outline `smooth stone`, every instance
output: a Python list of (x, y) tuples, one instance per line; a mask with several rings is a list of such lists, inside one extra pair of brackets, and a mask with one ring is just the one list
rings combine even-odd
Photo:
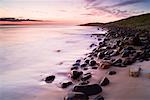
[(115, 75), (116, 73), (116, 71), (109, 71), (109, 73), (107, 74), (111, 75)]
[(80, 58), (79, 60), (76, 60), (76, 63), (80, 63), (81, 62)]
[(81, 92), (84, 93), (89, 96), (91, 95), (95, 95), (103, 91), (102, 90), (102, 89), (100, 85), (98, 84), (92, 84), (90, 85), (78, 85), (74, 87), (73, 91), (77, 92)]
[(90, 60), (88, 59), (86, 59), (85, 62), (87, 64), (89, 64)]
[(71, 66), (78, 67), (81, 65), (79, 63), (76, 63)]
[(100, 84), (101, 86), (105, 86), (109, 84), (110, 82), (108, 78), (106, 77), (105, 77), (101, 80)]
[(62, 83), (61, 86), (62, 88), (66, 88), (74, 83), (70, 82), (64, 82), (66, 83)]
[(100, 95), (98, 95), (98, 96), (93, 99), (95, 100), (104, 100), (104, 97)]
[(90, 66), (95, 66), (96, 65), (96, 61), (95, 60), (91, 60), (89, 63)]
[(52, 83), (54, 81), (55, 77), (56, 76), (53, 75), (46, 77), (45, 80), (46, 83)]
[(79, 67), (83, 68), (87, 66), (87, 64), (81, 64), (81, 66)]
[(80, 68), (78, 67), (75, 66), (71, 67), (71, 70), (76, 70)]
[(72, 92), (68, 94), (64, 99), (65, 100), (88, 100), (89, 98), (87, 95), (81, 92)]
[(91, 78), (92, 77), (91, 73), (86, 73), (85, 75), (84, 73), (81, 79), (83, 81), (85, 81)]
[(77, 79), (84, 73), (82, 71), (78, 71), (74, 70), (71, 75), (71, 78), (73, 79)]

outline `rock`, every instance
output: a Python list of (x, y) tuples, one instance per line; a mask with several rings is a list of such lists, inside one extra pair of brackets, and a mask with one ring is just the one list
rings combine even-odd
[(98, 96), (93, 99), (95, 100), (104, 100), (104, 97), (100, 95), (98, 95)]
[(95, 60), (91, 60), (89, 63), (90, 66), (95, 66), (97, 64)]
[(86, 67), (84, 68), (82, 69), (84, 70), (88, 70), (88, 68)]
[(113, 53), (110, 54), (110, 56), (118, 56), (120, 54), (119, 51), (115, 50), (114, 49)]
[(73, 71), (71, 75), (71, 78), (73, 79), (77, 79), (84, 73), (82, 71)]
[(105, 57), (105, 53), (104, 55), (105, 52), (104, 51), (100, 51), (97, 55), (98, 58), (101, 59)]
[(80, 67), (73, 66), (72, 68), (71, 66), (71, 70), (76, 70)]
[(109, 84), (110, 82), (108, 78), (106, 77), (105, 77), (101, 80), (100, 84), (101, 86), (105, 86)]
[(92, 67), (92, 69), (97, 69), (99, 67)]
[(129, 58), (130, 57), (126, 58), (125, 59), (123, 62), (124, 65), (129, 65), (133, 64), (136, 60), (137, 59)]
[(62, 88), (66, 88), (74, 83), (70, 82), (64, 82), (66, 83), (62, 83), (61, 86)]
[(140, 46), (141, 44), (141, 42), (139, 38), (139, 35), (138, 34), (134, 36), (132, 42), (132, 44), (136, 46)]
[(111, 75), (115, 75), (116, 73), (116, 71), (109, 71), (109, 73), (107, 74)]
[(89, 96), (91, 95), (95, 95), (103, 91), (102, 90), (102, 89), (100, 85), (96, 84), (92, 84), (90, 85), (78, 85), (74, 87), (73, 91), (77, 92), (81, 92), (84, 93)]
[(95, 45), (97, 44), (92, 43), (89, 47), (91, 48), (98, 45)]
[(48, 83), (52, 83), (54, 81), (55, 77), (56, 76), (53, 75), (46, 77), (45, 82)]
[(122, 53), (122, 57), (129, 57), (130, 51), (128, 50), (124, 50)]
[(85, 75), (84, 73), (81, 79), (83, 81), (85, 81), (91, 78), (92, 76), (92, 74), (90, 73), (86, 73)]
[(106, 69), (110, 68), (111, 64), (110, 62), (105, 61), (106, 62), (102, 62), (100, 65), (100, 68), (105, 69)]
[(81, 65), (79, 63), (76, 63), (71, 66), (78, 67)]
[(85, 61), (86, 64), (89, 64), (89, 61), (91, 60), (87, 59)]
[(76, 60), (76, 63), (80, 63), (81, 62), (80, 58), (79, 60)]
[(81, 66), (79, 67), (83, 68), (87, 66), (87, 64), (81, 64)]
[(140, 67), (130, 67), (129, 72), (129, 76), (135, 77), (139, 77), (141, 69)]
[(122, 59), (115, 59), (117, 60), (113, 61), (112, 65), (115, 66), (121, 66), (122, 64)]
[(86, 94), (79, 92), (72, 92), (68, 94), (64, 99), (65, 100), (88, 100), (89, 98)]

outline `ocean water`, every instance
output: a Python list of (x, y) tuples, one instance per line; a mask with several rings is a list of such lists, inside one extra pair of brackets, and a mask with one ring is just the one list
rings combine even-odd
[[(79, 59), (86, 56), (84, 55), (92, 50), (89, 46), (92, 43), (97, 43), (96, 39), (90, 37), (90, 33), (91, 34), (98, 32), (96, 31), (103, 32), (102, 30), (99, 30), (95, 27), (73, 26), (48, 25), (24, 25), (18, 26), (12, 25), (14, 26), (0, 26), (0, 100), (61, 100), (65, 94), (65, 90), (58, 87), (59, 83), (65, 80), (69, 80), (68, 76), (70, 69), (71, 65), (75, 62), (76, 59)], [(55, 75), (56, 77), (53, 83), (49, 84), (44, 83), (43, 79), (49, 75)]]

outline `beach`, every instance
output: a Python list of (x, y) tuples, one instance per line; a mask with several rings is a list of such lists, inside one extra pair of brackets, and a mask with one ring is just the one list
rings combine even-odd
[[(150, 91), (149, 86), (150, 86), (149, 81), (150, 66), (150, 61), (137, 59), (137, 62), (124, 63), (124, 61), (127, 57), (122, 58), (121, 65), (118, 61), (122, 52), (119, 54), (116, 53), (117, 47), (108, 47), (114, 45), (113, 43), (121, 38), (117, 38), (113, 39), (111, 34), (108, 40), (109, 35), (109, 31), (103, 30), (101, 28), (97, 29), (97, 27), (81, 26), (35, 26), (6, 26), (1, 29), (3, 29), (0, 34), (1, 41), (0, 48), (1, 55), (0, 62), (2, 76), (1, 74), (1, 90), (0, 97), (3, 100), (64, 100), (64, 97), (69, 97), (68, 93), (72, 93), (74, 91), (74, 87), (78, 85), (82, 87), (87, 85), (98, 84), (102, 87), (102, 91), (95, 92), (88, 96), (89, 100), (99, 100), (94, 98), (100, 95), (102, 97), (106, 100), (148, 100)], [(138, 67), (141, 68), (139, 77), (133, 77), (129, 75), (129, 70), (134, 67)], [(46, 77), (54, 75), (56, 77), (48, 83), (46, 80)], [(101, 83), (103, 78), (107, 78), (110, 82), (104, 82), (104, 87)], [(82, 72), (80, 76), (75, 76), (72, 72)], [(71, 85), (61, 85), (67, 82), (71, 82)], [(103, 52), (103, 51), (107, 52), (103, 56), (98, 53)], [(108, 74), (112, 71), (115, 71), (115, 74)], [(140, 48), (136, 46), (131, 47), (138, 49)], [(84, 85), (81, 85), (82, 82), (85, 82)], [(111, 54), (111, 57), (107, 56)], [(80, 99), (83, 100), (88, 100), (86, 99)], [(112, 61), (111, 59), (116, 59)], [(133, 55), (128, 56), (132, 57)], [(111, 43), (111, 45), (107, 44)], [(100, 100), (104, 100), (102, 98)]]

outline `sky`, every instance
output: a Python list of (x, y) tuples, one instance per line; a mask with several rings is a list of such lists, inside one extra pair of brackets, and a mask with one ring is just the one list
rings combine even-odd
[(0, 0), (0, 17), (7, 17), (26, 18), (37, 19), (55, 21), (66, 22), (78, 23), (97, 22), (108, 22), (118, 20), (124, 18), (126, 18), (130, 16), (137, 15), (150, 12), (150, 0)]

